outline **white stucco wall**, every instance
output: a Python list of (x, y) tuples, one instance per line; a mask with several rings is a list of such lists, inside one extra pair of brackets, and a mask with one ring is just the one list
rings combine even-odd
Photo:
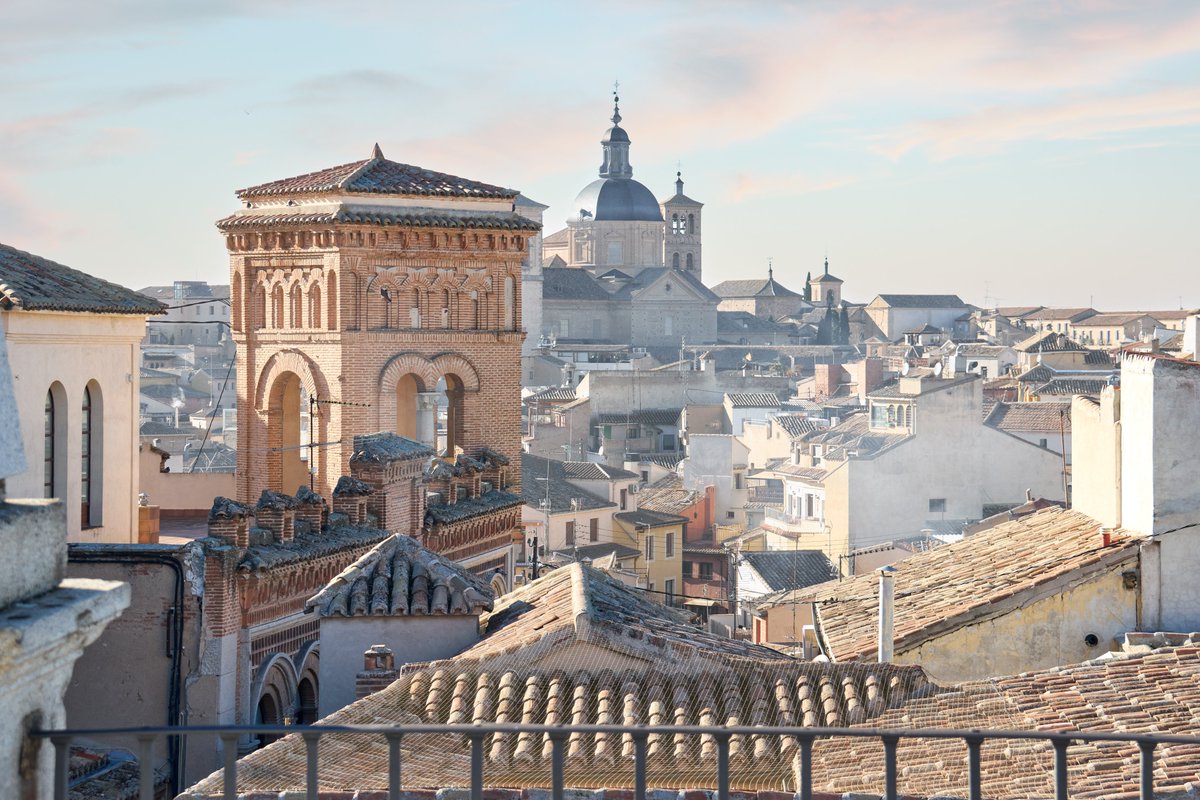
[[(66, 459), (62, 471), (69, 540), (88, 542), (137, 542), (136, 498), (138, 483), (137, 437), (139, 410), (140, 343), (145, 331), (145, 316), (27, 311), (0, 312), (8, 347), (27, 461), (26, 471), (8, 479), (8, 491), (12, 496), (39, 497), (43, 495), (44, 412), (47, 392), (55, 381), (63, 385), (63, 400), (55, 413), (66, 417), (60, 424), (61, 440), (56, 443)], [(93, 410), (93, 427), (102, 432), (102, 453), (93, 453), (93, 480), (98, 472), (101, 483), (101, 526), (82, 529), (80, 510), (82, 397), (89, 380), (99, 384), (102, 416)]]
[(322, 617), (320, 629), (321, 653), (319, 673), (319, 715), (323, 717), (355, 701), (355, 677), (364, 667), (363, 651), (376, 644), (384, 644), (392, 650), (397, 669), (403, 664), (449, 658), (461, 652), (478, 640), (479, 618), (471, 615), (442, 615), (438, 616), (373, 617)]

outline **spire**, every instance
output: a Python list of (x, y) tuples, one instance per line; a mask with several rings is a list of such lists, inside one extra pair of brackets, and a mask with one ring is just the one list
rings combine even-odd
[(379, 144), (375, 143), (372, 153), (372, 159), (385, 159), (381, 149)]
[(682, 180), (680, 171), (677, 171), (677, 179), (675, 183), (676, 189), (676, 197), (683, 196), (683, 187), (684, 183)]
[(826, 256), (824, 260), (824, 273), (827, 277), (829, 274), (829, 266), (828, 257)]
[(768, 262), (768, 280), (773, 282), (773, 259), (769, 257)]
[(614, 105), (611, 119), (613, 124), (601, 141), (603, 152), (603, 160), (599, 172), (600, 178), (632, 178), (632, 169), (629, 163), (629, 152), (630, 140), (628, 135), (619, 125), (622, 118), (619, 111), (619, 97), (617, 93), (615, 83), (613, 97)]

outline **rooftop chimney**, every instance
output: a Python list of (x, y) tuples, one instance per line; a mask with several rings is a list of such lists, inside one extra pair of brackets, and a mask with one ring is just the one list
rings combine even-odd
[(878, 662), (883, 663), (892, 661), (894, 645), (894, 577), (896, 570), (891, 566), (885, 566), (879, 570), (880, 579), (879, 586), (879, 622), (878, 645)]

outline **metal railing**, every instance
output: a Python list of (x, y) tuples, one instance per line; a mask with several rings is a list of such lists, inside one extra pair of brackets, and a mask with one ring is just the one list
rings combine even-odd
[(529, 734), (547, 737), (551, 744), (551, 800), (565, 799), (566, 745), (573, 734), (629, 735), (633, 742), (634, 800), (647, 798), (647, 753), (650, 736), (693, 736), (711, 739), (716, 745), (717, 800), (730, 800), (730, 744), (735, 737), (777, 737), (795, 741), (799, 766), (798, 800), (812, 800), (813, 746), (817, 739), (840, 737), (880, 740), (884, 750), (884, 800), (899, 800), (897, 750), (901, 739), (947, 739), (964, 741), (967, 751), (968, 800), (982, 800), (981, 749), (987, 740), (1030, 740), (1050, 743), (1054, 753), (1054, 800), (1068, 800), (1068, 747), (1074, 743), (1116, 742), (1136, 745), (1140, 754), (1139, 795), (1142, 800), (1154, 799), (1154, 751), (1160, 744), (1200, 745), (1200, 736), (1144, 734), (983, 730), (842, 728), (761, 726), (723, 726), (537, 725), (496, 723), (492, 724), (466, 724), (259, 726), (206, 726), (37, 730), (31, 735), (49, 740), (55, 747), (54, 800), (66, 800), (68, 795), (70, 748), (73, 740), (101, 736), (129, 736), (138, 741), (139, 800), (154, 800), (155, 785), (153, 760), (154, 743), (161, 737), (215, 735), (222, 741), (224, 758), (223, 789), (224, 800), (237, 800), (238, 741), (244, 734), (297, 735), (303, 739), (306, 754), (305, 799), (319, 800), (318, 773), (318, 746), (321, 736), (334, 733), (383, 736), (388, 742), (388, 799), (397, 800), (402, 796), (401, 742), (406, 735), (460, 735), (470, 741), (469, 800), (484, 800), (485, 740), (493, 734)]

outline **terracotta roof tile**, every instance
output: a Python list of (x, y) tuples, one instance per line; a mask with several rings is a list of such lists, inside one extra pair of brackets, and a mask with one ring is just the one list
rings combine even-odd
[(147, 315), (165, 314), (166, 306), (162, 303), (135, 291), (41, 257), (0, 243), (0, 309), (13, 309)]

